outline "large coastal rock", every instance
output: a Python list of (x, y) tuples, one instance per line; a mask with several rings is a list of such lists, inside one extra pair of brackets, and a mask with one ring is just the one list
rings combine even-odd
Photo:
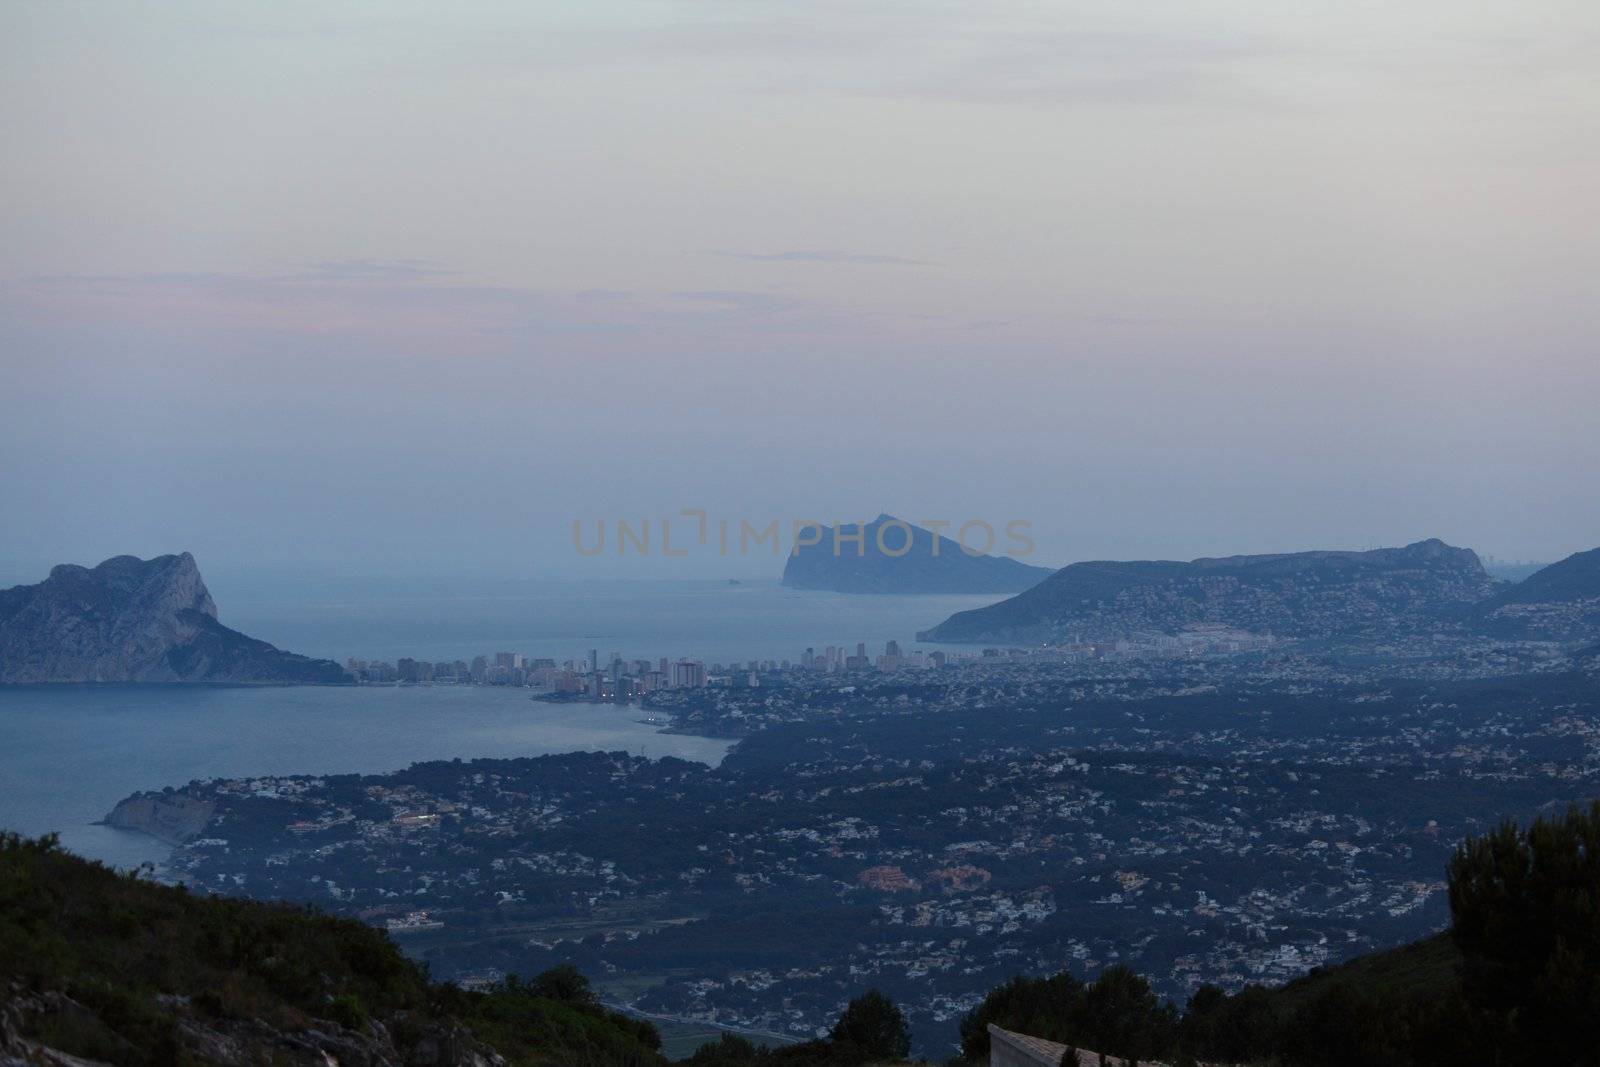
[(223, 626), (192, 555), (185, 553), (142, 560), (132, 556), (117, 556), (91, 568), (68, 564), (55, 567), (44, 582), (0, 591), (0, 683), (225, 681), (232, 682), (342, 682), (348, 679), (337, 663), (291, 654)]
[(853, 593), (945, 594), (1015, 593), (1038, 584), (1054, 573), (1051, 568), (1029, 565), (1005, 556), (968, 554), (957, 541), (882, 513), (873, 522), (820, 528), (820, 537), (815, 544), (797, 545), (788, 558), (781, 584), (789, 587)]
[(178, 845), (197, 837), (205, 830), (216, 807), (214, 802), (197, 798), (182, 792), (171, 791), (166, 793), (139, 793), (120, 801), (104, 819), (105, 824), (121, 829), (145, 833), (169, 844)]
[(1362, 552), (1322, 551), (1173, 561), (1089, 562), (1070, 565), (1037, 586), (998, 604), (957, 614), (918, 638), (945, 642), (1034, 643), (1074, 639), (1099, 640), (1142, 634), (1174, 634), (1195, 626), (1224, 625), (1249, 632), (1295, 638), (1384, 637), (1458, 624), (1498, 588), (1473, 552), (1432, 539), (1407, 546)]

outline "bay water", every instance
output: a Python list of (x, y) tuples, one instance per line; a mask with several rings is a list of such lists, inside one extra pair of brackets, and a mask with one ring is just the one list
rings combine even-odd
[[(123, 867), (162, 859), (169, 849), (154, 839), (96, 824), (117, 802), (135, 791), (181, 786), (194, 779), (276, 774), (381, 773), (429, 759), (520, 756), (597, 750), (684, 758), (715, 765), (731, 747), (728, 741), (659, 733), (635, 707), (534, 702), (527, 690), (474, 686), (276, 687), (190, 685), (0, 686), (0, 827), (32, 835), (57, 830), (68, 849)], [(712, 662), (797, 658), (805, 647), (866, 642), (874, 653), (890, 638), (914, 649), (914, 633), (960, 610), (995, 602), (996, 596), (879, 596), (788, 590), (774, 583), (680, 582), (594, 583), (534, 582), (423, 589), (395, 586), (265, 590), (215, 589), (224, 623), (290, 650), (332, 658), (455, 660), (504, 650), (564, 660), (586, 658), (591, 648), (633, 659), (690, 656)]]

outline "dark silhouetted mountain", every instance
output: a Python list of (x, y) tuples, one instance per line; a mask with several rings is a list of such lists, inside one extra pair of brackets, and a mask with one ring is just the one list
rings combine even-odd
[(1077, 638), (1104, 639), (1136, 634), (1173, 634), (1195, 626), (1223, 625), (1254, 633), (1297, 638), (1380, 637), (1439, 625), (1441, 620), (1459, 619), (1498, 588), (1473, 552), (1432, 539), (1407, 546), (1361, 552), (1325, 551), (1196, 559), (1192, 561), (1083, 562), (1063, 568), (1046, 581), (999, 604), (957, 614), (918, 638), (931, 641), (1041, 643)]
[(74, 565), (56, 566), (44, 582), (0, 591), (0, 683), (204, 681), (330, 683), (348, 680), (339, 665), (286, 652), (223, 626), (191, 554), (186, 553), (141, 560), (132, 556), (116, 556), (91, 569)]
[(1520, 582), (1500, 592), (1484, 605), (1481, 612), (1483, 627), (1499, 636), (1568, 641), (1600, 636), (1600, 548), (1574, 554), (1542, 569)]
[[(968, 554), (956, 540), (934, 534), (928, 529), (905, 523), (912, 533), (908, 548), (906, 531), (895, 517), (882, 513), (870, 523), (822, 527), (818, 544), (797, 546), (788, 559), (782, 581), (788, 587), (857, 593), (944, 594), (1010, 593), (1025, 590), (1048, 578), (1053, 572), (1048, 568), (1028, 565), (1006, 556)], [(968, 540), (977, 541), (976, 531)]]

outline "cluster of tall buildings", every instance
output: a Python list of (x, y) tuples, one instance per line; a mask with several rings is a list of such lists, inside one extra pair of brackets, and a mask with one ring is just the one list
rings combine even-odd
[(864, 643), (856, 643), (853, 653), (847, 646), (827, 646), (820, 652), (808, 647), (798, 662), (763, 660), (708, 664), (698, 659), (625, 659), (615, 650), (603, 662), (597, 650), (591, 650), (588, 659), (557, 662), (550, 658), (531, 658), (509, 651), (477, 656), (470, 663), (464, 660), (432, 662), (404, 657), (393, 663), (347, 658), (345, 668), (357, 682), (499, 685), (537, 687), (583, 699), (626, 702), (658, 690), (703, 688), (710, 686), (760, 686), (762, 678), (796, 670), (831, 673), (910, 669), (944, 666), (945, 653), (903, 652), (897, 641), (889, 641), (882, 655), (871, 658)]
[(654, 661), (643, 659), (626, 660), (615, 651), (602, 666), (597, 650), (591, 650), (589, 661), (580, 667), (570, 662), (546, 683), (557, 692), (602, 701), (624, 703), (662, 689), (692, 689), (706, 686), (711, 676), (704, 662), (685, 658), (673, 662), (664, 656)]
[(345, 661), (345, 668), (358, 682), (429, 682), (437, 684), (486, 684), (524, 686), (542, 683), (535, 680), (543, 672), (553, 670), (557, 667), (553, 659), (529, 659), (517, 653), (501, 652), (491, 656), (479, 655), (469, 663), (464, 660), (431, 662), (404, 657), (393, 663), (350, 658)]
[(857, 643), (853, 655), (845, 646), (826, 646), (820, 654), (814, 648), (808, 647), (801, 656), (799, 666), (803, 670), (827, 672), (855, 672), (875, 669), (887, 672), (945, 666), (946, 654), (940, 650), (925, 654), (920, 650), (904, 653), (896, 640), (889, 640), (884, 652), (874, 660), (869, 657), (865, 643)]
[[(721, 680), (722, 666), (691, 659), (625, 660), (615, 651), (603, 665), (594, 649), (586, 661), (568, 660), (559, 664), (552, 658), (531, 658), (509, 651), (477, 656), (469, 663), (463, 660), (432, 662), (405, 657), (394, 663), (347, 658), (345, 668), (357, 682), (496, 685), (541, 688), (600, 699), (632, 699), (658, 689), (703, 687)], [(750, 672), (775, 669), (775, 664), (752, 662), (747, 666)]]

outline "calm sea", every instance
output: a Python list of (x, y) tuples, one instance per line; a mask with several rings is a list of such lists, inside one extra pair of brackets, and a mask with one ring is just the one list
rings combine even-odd
[[(730, 747), (726, 741), (660, 734), (632, 708), (534, 703), (525, 691), (474, 687), (405, 687), (22, 686), (0, 688), (0, 827), (35, 834), (55, 829), (73, 851), (124, 866), (162, 858), (168, 850), (150, 838), (93, 824), (131, 792), (182, 785), (196, 778), (298, 773), (383, 772), (428, 759), (519, 756), (585, 750), (622, 750), (654, 757), (671, 755), (715, 765)], [(391, 587), (324, 589), (302, 598), (289, 589), (272, 595), (214, 587), (224, 623), (294, 651), (331, 657), (460, 659), (501, 650), (564, 659), (585, 657), (591, 647), (633, 658), (691, 655), (710, 661), (797, 658), (804, 647), (866, 642), (877, 652), (891, 638), (911, 648), (914, 631), (998, 597), (897, 597), (798, 592), (763, 583), (737, 585), (710, 581), (610, 584), (528, 583), (511, 588), (400, 590)]]
[(654, 757), (670, 755), (715, 765), (726, 752), (727, 741), (663, 734), (640, 721), (639, 709), (601, 705), (552, 705), (531, 700), (526, 691), (484, 687), (249, 687), (108, 685), (0, 687), (0, 826), (30, 834), (56, 829), (71, 850), (123, 866), (161, 858), (168, 850), (148, 837), (92, 824), (133, 791), (182, 785), (196, 778), (299, 773), (384, 772), (427, 759), (520, 756), (583, 750), (623, 750)]
[(773, 581), (748, 581), (734, 586), (725, 580), (576, 582), (524, 580), (397, 583), (391, 580), (273, 584), (218, 579), (209, 582), (225, 624), (294, 652), (342, 660), (351, 656), (392, 661), (401, 656), (441, 660), (509, 650), (534, 657), (583, 660), (594, 647), (604, 657), (615, 650), (628, 659), (690, 656), (713, 662), (762, 658), (797, 660), (804, 648), (867, 643), (878, 651), (891, 638), (910, 648), (917, 631), (931, 628), (955, 612), (997, 602), (1002, 596), (903, 596), (846, 594), (788, 589)]

